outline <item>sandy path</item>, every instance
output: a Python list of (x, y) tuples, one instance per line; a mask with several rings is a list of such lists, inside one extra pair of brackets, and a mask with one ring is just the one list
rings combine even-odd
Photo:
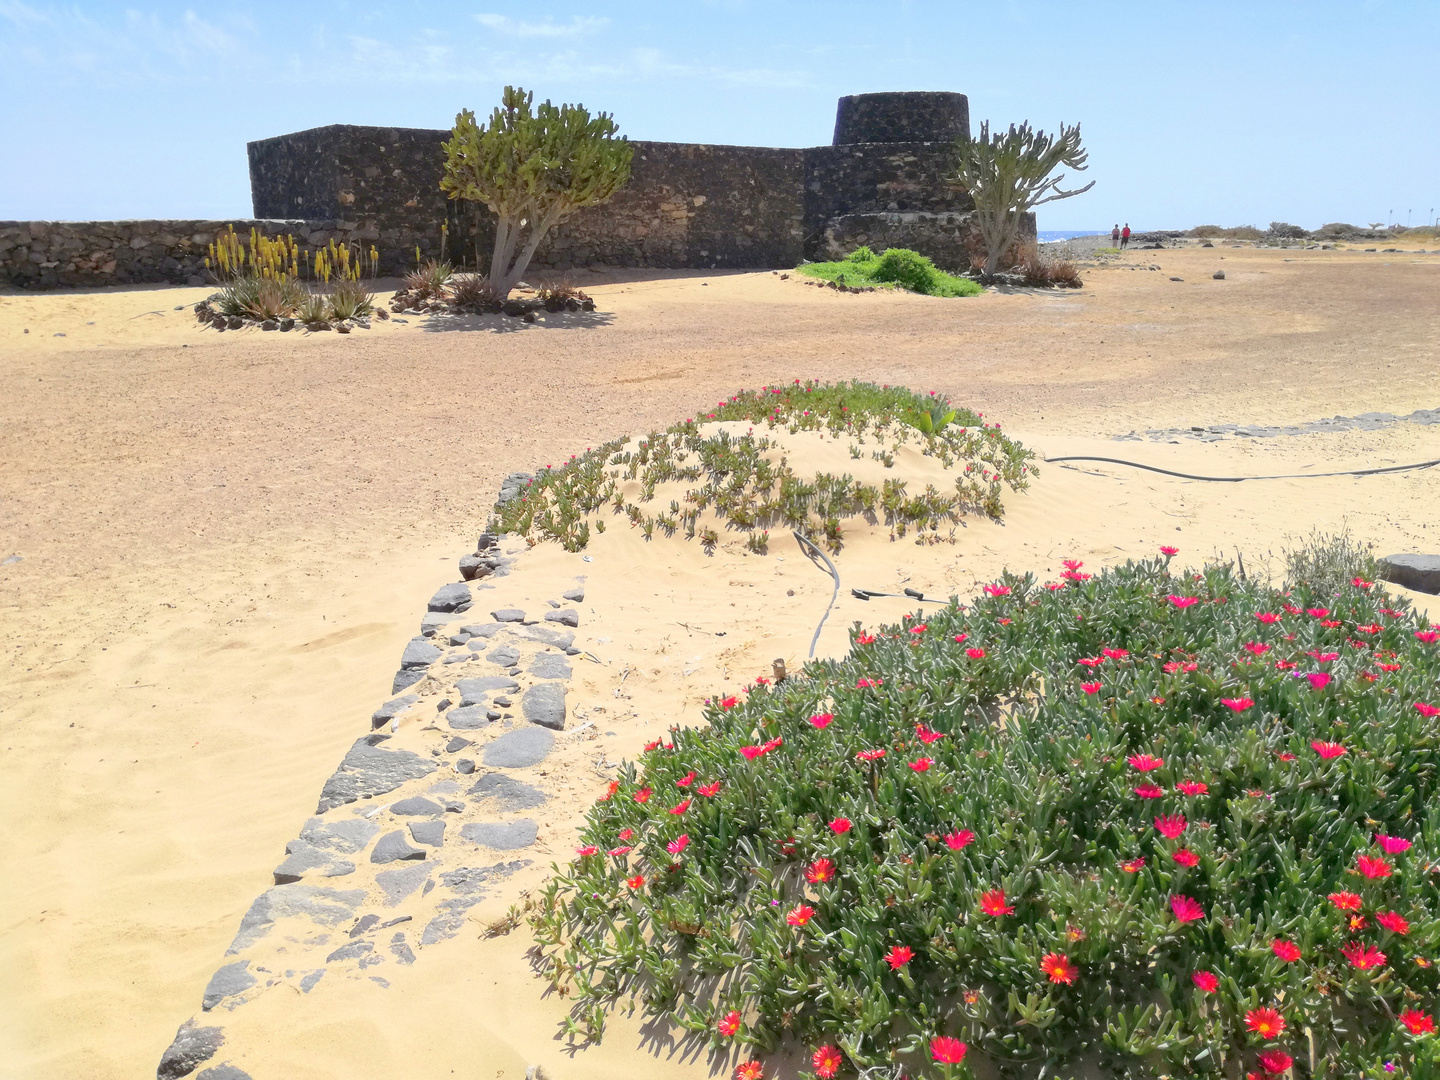
[[(1069, 437), (1221, 421), (1282, 423), (1377, 409), (1399, 413), (1440, 405), (1440, 327), (1433, 315), (1440, 258), (1211, 249), (1132, 253), (1129, 262), (1163, 270), (1097, 269), (1079, 294), (987, 296), (971, 302), (832, 294), (769, 274), (691, 275), (589, 285), (606, 317), (584, 326), (429, 332), (417, 321), (354, 335), (200, 334), (183, 311), (203, 290), (166, 289), (0, 297), (0, 553), (24, 557), (0, 569), (0, 738), (8, 771), (0, 806), (11, 826), (0, 911), (0, 1076), (148, 1076), (297, 824), (363, 718), (386, 693), (394, 662), (431, 588), (453, 578), (453, 559), (473, 544), (500, 478), (621, 433), (663, 424), (740, 386), (799, 377), (864, 379), (938, 389), (1036, 437), (1052, 454)], [(1381, 545), (1434, 550), (1435, 475), (1223, 488), (1050, 468), (1004, 526), (981, 529), (932, 573), (957, 588), (1000, 567), (1075, 553), (1099, 563), (1180, 535), (1197, 555), (1247, 539), (1257, 551), (1315, 524), (1342, 523)], [(1405, 425), (1383, 432), (1201, 447), (1123, 446), (1127, 455), (1233, 468), (1440, 457), (1437, 430)], [(393, 1049), (437, 1004), (420, 994), (373, 1023), (376, 1043)], [(917, 563), (911, 550), (885, 549), (873, 573)], [(736, 625), (763, 617), (763, 605), (738, 604)], [(320, 1061), (336, 1038), (307, 1034)]]

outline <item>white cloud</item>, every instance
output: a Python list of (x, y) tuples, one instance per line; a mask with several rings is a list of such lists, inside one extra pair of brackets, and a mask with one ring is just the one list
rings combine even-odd
[(600, 17), (576, 16), (567, 23), (557, 23), (548, 17), (542, 22), (528, 22), (493, 13), (479, 13), (474, 16), (481, 25), (496, 32), (523, 38), (547, 38), (576, 37), (596, 32), (609, 23), (608, 19)]
[(16, 0), (0, 0), (0, 16), (17, 25), (33, 25), (46, 23), (50, 20), (46, 14)]

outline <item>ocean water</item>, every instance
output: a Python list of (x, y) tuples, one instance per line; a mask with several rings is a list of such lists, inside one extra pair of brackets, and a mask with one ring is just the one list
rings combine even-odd
[(1041, 242), (1050, 242), (1071, 239), (1077, 237), (1108, 234), (1110, 230), (1096, 229), (1087, 230), (1037, 230), (1037, 239)]

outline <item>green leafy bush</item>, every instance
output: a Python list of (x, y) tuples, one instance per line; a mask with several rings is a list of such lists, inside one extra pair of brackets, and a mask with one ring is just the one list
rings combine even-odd
[(801, 675), (709, 703), (706, 728), (674, 730), (626, 765), (589, 815), (577, 859), (551, 884), (534, 922), (556, 985), (576, 996), (571, 1032), (598, 1038), (607, 1008), (628, 998), (687, 1031), (688, 1047), (746, 1058), (786, 1045), (814, 1053), (815, 1076), (997, 1076), (1436, 1077), (1440, 1064), (1434, 1017), (1440, 994), (1440, 790), (1440, 632), (1360, 578), (1323, 592), (1304, 580), (1287, 592), (1240, 580), (1226, 567), (1173, 574), (1166, 555), (1090, 576), (1072, 561), (1058, 583), (1006, 575), (968, 609), (956, 604), (868, 634), (856, 626), (846, 658), (809, 664)]
[(877, 280), (892, 282), (914, 291), (929, 294), (935, 286), (937, 270), (929, 259), (909, 249), (891, 248), (881, 255), (871, 275)]
[(801, 264), (796, 273), (853, 287), (877, 286), (889, 288), (898, 287), (938, 297), (961, 297), (979, 295), (984, 289), (975, 281), (949, 274), (936, 268), (928, 258), (908, 249), (892, 248), (877, 257), (868, 247), (860, 247), (840, 261)]
[[(652, 539), (657, 524), (668, 535), (684, 525), (687, 539), (694, 537), (700, 515), (712, 508), (727, 527), (746, 532), (777, 525), (819, 537), (835, 551), (842, 540), (841, 520), (867, 514), (885, 522), (897, 538), (912, 530), (937, 541), (941, 525), (953, 525), (966, 511), (1000, 516), (1002, 487), (1023, 491), (1033, 470), (1033, 455), (969, 409), (952, 409), (945, 400), (904, 389), (856, 382), (830, 385), (796, 381), (790, 386), (741, 391), (705, 414), (647, 436), (629, 451), (627, 438), (595, 448), (557, 468), (545, 468), (521, 497), (503, 503), (491, 524), (492, 530), (559, 542), (570, 550), (580, 550), (580, 525), (607, 505)], [(852, 476), (817, 473), (808, 478), (795, 472), (769, 439), (753, 432), (701, 434), (699, 425), (709, 421), (740, 421), (792, 432), (823, 431), (833, 438), (853, 438), (852, 452), (869, 438), (890, 448), (874, 454), (891, 468), (894, 450), (914, 440), (918, 451), (958, 470), (952, 491), (911, 492), (903, 479), (887, 479), (880, 488), (856, 481)], [(660, 484), (685, 483), (684, 511), (676, 500), (669, 514), (647, 514)], [(918, 416), (950, 417), (930, 434), (920, 432)], [(639, 499), (632, 503), (620, 491), (626, 482), (640, 481)]]

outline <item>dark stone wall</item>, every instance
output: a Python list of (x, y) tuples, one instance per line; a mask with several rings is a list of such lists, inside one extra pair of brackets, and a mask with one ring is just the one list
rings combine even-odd
[(968, 98), (962, 94), (946, 92), (890, 92), (855, 95), (839, 98), (833, 142), (836, 146), (867, 143), (952, 143), (957, 139), (969, 137)]
[(451, 133), (441, 130), (333, 125), (249, 143), (248, 150), (254, 212), (257, 217), (298, 216), (341, 222), (359, 241), (376, 244), (380, 251), (382, 274), (401, 274), (415, 267), (417, 246), (424, 259), (440, 255), (442, 223), (449, 223), (452, 232), (460, 227), (464, 214), (439, 189), (444, 157), (441, 145)]
[[(580, 211), (544, 240), (533, 263), (541, 271), (593, 265), (670, 268), (789, 268), (806, 258), (831, 258), (843, 245), (910, 246), (948, 267), (960, 267), (973, 204), (966, 193), (947, 182), (954, 139), (969, 133), (968, 102), (963, 94), (927, 93), (862, 94), (839, 100), (834, 146), (801, 150), (636, 141), (631, 181), (607, 204)], [(254, 212), (259, 222), (235, 222), (241, 232), (254, 224), (268, 232), (292, 232), (304, 247), (335, 241), (378, 247), (381, 274), (402, 275), (423, 259), (441, 256), (488, 270), (494, 218), (485, 206), (449, 200), (439, 188), (448, 131), (333, 125), (249, 143), (248, 152)], [(35, 286), (190, 280), (201, 276), (204, 247), (225, 222), (8, 223), (0, 223), (0, 280)]]
[(134, 220), (99, 222), (0, 221), (0, 283), (26, 288), (83, 287), (136, 283), (208, 284), (213, 280), (204, 265), (207, 246), (231, 225), (245, 237), (253, 226), (267, 236), (291, 234), (301, 246), (313, 249), (335, 240), (338, 244), (360, 240), (350, 223), (309, 220)]
[[(845, 215), (876, 212), (942, 214), (971, 213), (974, 205), (967, 192), (950, 184), (951, 143), (880, 143), (814, 148), (804, 151), (806, 172), (804, 218), (806, 258), (829, 258), (822, 248), (822, 239), (830, 219)], [(916, 249), (929, 256), (923, 245)]]
[(724, 268), (792, 267), (803, 258), (802, 203), (804, 152), (798, 150), (635, 141), (631, 180), (609, 203), (582, 210), (548, 237), (537, 253), (536, 265), (562, 270), (594, 263), (621, 266)]

